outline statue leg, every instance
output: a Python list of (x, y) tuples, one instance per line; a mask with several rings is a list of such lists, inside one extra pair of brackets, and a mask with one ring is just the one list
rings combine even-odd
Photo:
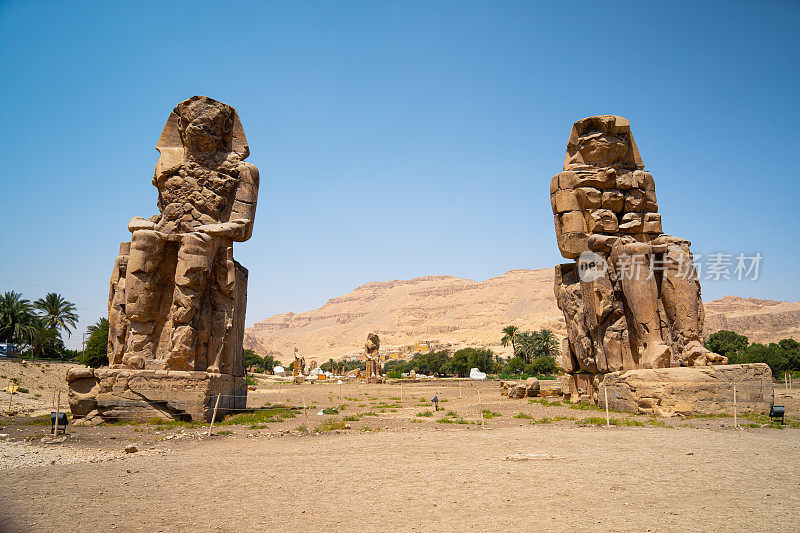
[(174, 329), (172, 334), (168, 359), (166, 367), (172, 370), (195, 370), (194, 365), (196, 325), (192, 323), (198, 310), (207, 286), (218, 242), (210, 235), (199, 233), (192, 233), (184, 236), (178, 251), (171, 316)]
[(122, 361), (123, 365), (133, 368), (144, 368), (145, 361), (153, 359), (155, 355), (156, 341), (152, 338), (159, 301), (156, 279), (158, 270), (163, 258), (165, 242), (159, 233), (149, 230), (137, 230), (132, 235), (130, 253), (125, 281), (125, 312), (129, 321), (126, 348)]
[(700, 284), (693, 266), (688, 242), (670, 243), (664, 255), (665, 268), (661, 285), (661, 295), (664, 306), (680, 351), (678, 357), (682, 366), (703, 366), (711, 363), (722, 364), (727, 363), (727, 359), (706, 349), (701, 342), (702, 325), (701, 314)]
[(657, 283), (651, 272), (649, 261), (650, 246), (643, 243), (626, 243), (613, 246), (611, 260), (621, 281), (625, 302), (634, 318), (638, 335), (644, 347), (644, 351), (640, 356), (639, 365), (643, 368), (662, 368), (670, 366), (671, 350), (661, 337), (660, 324), (658, 313), (658, 301), (659, 297)]
[(231, 245), (223, 248), (215, 264), (215, 284), (211, 297), (215, 310), (211, 318), (212, 322), (210, 326), (211, 332), (209, 343), (208, 355), (210, 364), (206, 372), (220, 373), (223, 368), (229, 373), (231, 368), (229, 339), (233, 324), (233, 312), (235, 301), (235, 265), (233, 261), (233, 249)]

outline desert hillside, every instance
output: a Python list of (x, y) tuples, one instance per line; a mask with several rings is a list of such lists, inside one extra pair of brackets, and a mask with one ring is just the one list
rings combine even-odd
[[(245, 346), (261, 354), (270, 353), (283, 360), (290, 359), (295, 345), (307, 359), (325, 360), (360, 351), (369, 331), (378, 332), (385, 347), (406, 345), (425, 340), (438, 340), (445, 343), (497, 346), (503, 327), (514, 324), (522, 330), (548, 328), (560, 335), (565, 335), (564, 322), (553, 295), (553, 268), (533, 270), (515, 270), (481, 282), (449, 276), (429, 276), (406, 280), (395, 280), (366, 283), (347, 294), (330, 300), (320, 308), (309, 312), (280, 314), (259, 322), (245, 331)], [(800, 303), (726, 297), (706, 304), (706, 330), (711, 332), (721, 329), (732, 329), (756, 341), (767, 342), (787, 337), (800, 338)]]

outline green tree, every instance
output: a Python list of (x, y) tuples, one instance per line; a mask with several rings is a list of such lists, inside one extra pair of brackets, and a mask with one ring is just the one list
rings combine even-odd
[(470, 355), (473, 349), (471, 348), (465, 348), (455, 352), (453, 356), (447, 365), (449, 367), (446, 371), (443, 367), (442, 371), (449, 373), (453, 373), (460, 377), (465, 377), (470, 371), (469, 362)]
[(263, 371), (265, 366), (265, 362), (263, 358), (256, 354), (253, 350), (249, 349), (244, 349), (242, 353), (243, 355), (243, 364), (246, 369), (254, 367), (256, 372)]
[(504, 335), (501, 340), (502, 347), (506, 347), (511, 343), (513, 355), (515, 356), (517, 355), (516, 346), (516, 339), (518, 332), (518, 327), (516, 326), (510, 325), (502, 329)]
[(555, 359), (560, 353), (559, 341), (553, 332), (547, 329), (539, 330), (537, 344), (538, 342), (537, 353), (541, 356), (545, 356)]
[(706, 348), (713, 352), (726, 357), (730, 360), (736, 359), (737, 355), (747, 349), (749, 342), (747, 337), (728, 330), (720, 330), (708, 336), (704, 344)]
[(36, 324), (37, 318), (35, 314), (31, 302), (23, 298), (21, 294), (14, 291), (7, 291), (0, 298), (0, 341), (5, 342), (11, 342), (21, 344), (28, 344), (36, 328)]
[(86, 331), (90, 334), (84, 351), (78, 359), (80, 363), (95, 368), (107, 365), (108, 363), (107, 348), (109, 332), (109, 323), (107, 318), (100, 318), (97, 322), (89, 326)]
[(45, 297), (39, 299), (34, 302), (33, 307), (41, 312), (41, 316), (45, 321), (46, 325), (56, 330), (64, 330), (70, 338), (73, 327), (75, 328), (78, 320), (77, 307), (57, 293), (47, 293)]
[(501, 376), (514, 376), (523, 373), (526, 363), (520, 356), (516, 356), (509, 359), (507, 363), (503, 366), (500, 372)]
[(62, 357), (65, 348), (60, 334), (57, 329), (48, 322), (45, 317), (38, 317), (35, 321), (35, 326), (31, 334), (29, 342), (32, 357)]

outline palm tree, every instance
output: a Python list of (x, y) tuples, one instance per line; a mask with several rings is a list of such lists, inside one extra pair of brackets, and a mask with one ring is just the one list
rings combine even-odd
[(31, 338), (36, 327), (36, 316), (29, 300), (23, 299), (21, 294), (13, 291), (7, 291), (0, 298), (0, 341), (9, 342), (27, 343)]
[(87, 327), (87, 331), (90, 335), (104, 330), (108, 330), (109, 326), (108, 318), (103, 317), (98, 319), (95, 323)]
[(34, 302), (33, 306), (42, 313), (44, 319), (47, 324), (56, 330), (62, 329), (67, 332), (69, 338), (71, 335), (71, 328), (75, 328), (78, 320), (77, 307), (57, 293), (48, 293), (45, 297), (39, 299)]
[(537, 355), (538, 341), (538, 333), (527, 331), (526, 332), (518, 333), (516, 336), (519, 355), (526, 363), (530, 363)]
[(63, 344), (60, 334), (55, 327), (51, 326), (45, 317), (36, 317), (35, 322), (35, 326), (31, 334), (30, 339), (31, 354), (34, 358), (38, 356), (43, 357), (48, 355), (59, 354), (63, 351)]
[(542, 329), (538, 334), (538, 352), (542, 355), (555, 358), (556, 356), (560, 354), (560, 349), (558, 340), (554, 333), (547, 329)]
[(501, 340), (502, 347), (507, 347), (511, 343), (512, 347), (513, 354), (516, 355), (516, 339), (518, 332), (518, 328), (510, 324), (501, 331), (505, 334)]

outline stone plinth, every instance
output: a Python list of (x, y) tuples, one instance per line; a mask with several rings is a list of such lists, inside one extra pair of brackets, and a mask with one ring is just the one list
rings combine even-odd
[[(738, 413), (753, 412), (768, 414), (773, 401), (772, 375), (769, 367), (762, 363), (751, 364), (649, 369), (612, 372), (599, 377), (607, 387), (609, 407), (619, 410), (665, 416), (677, 414), (734, 414), (733, 388), (736, 384)], [(597, 404), (603, 405), (602, 385), (595, 394)]]
[(75, 418), (83, 418), (85, 424), (119, 420), (146, 420), (154, 418), (185, 420), (201, 420), (210, 421), (217, 396), (221, 394), (217, 415), (218, 419), (235, 409), (246, 408), (247, 386), (242, 377), (196, 371), (137, 370), (101, 368), (103, 369), (73, 369), (68, 374), (70, 408)]

